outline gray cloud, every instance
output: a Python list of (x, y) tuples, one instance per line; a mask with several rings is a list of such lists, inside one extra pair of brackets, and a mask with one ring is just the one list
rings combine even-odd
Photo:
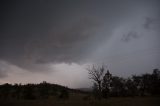
[(145, 22), (143, 26), (145, 27), (143, 28), (150, 30), (148, 29), (155, 30), (160, 29), (160, 19), (158, 19), (147, 17), (145, 20)]
[(5, 70), (2, 68), (0, 68), (0, 78), (2, 78), (7, 77), (7, 73), (6, 70)]
[(93, 42), (95, 38), (96, 27), (97, 29), (98, 27), (97, 23), (89, 18), (90, 19), (81, 19), (80, 21), (73, 23), (70, 27), (69, 24), (67, 28), (67, 26), (63, 29), (61, 29), (61, 31), (52, 32), (52, 30), (47, 36), (46, 34), (44, 39), (43, 36), (37, 37), (36, 36), (35, 40), (28, 42), (25, 47), (26, 58), (29, 58), (37, 63), (39, 61), (41, 61), (42, 64), (42, 61), (47, 63), (48, 62), (68, 62), (73, 61), (77, 62), (80, 61), (87, 52), (87, 48), (89, 50), (88, 46), (95, 42)]
[[(77, 62), (81, 61), (87, 53), (89, 49), (89, 46), (93, 44), (96, 39), (95, 33), (98, 28), (100, 24), (96, 22), (96, 20), (92, 18), (88, 17), (83, 17), (69, 25), (68, 24), (59, 29), (55, 29), (48, 31), (44, 36), (43, 34), (37, 35), (37, 33), (34, 35), (23, 36), (25, 37), (24, 39), (19, 37), (20, 38), (7, 39), (6, 40), (10, 40), (3, 43), (5, 43), (5, 44), (3, 48), (1, 48), (3, 52), (1, 54), (1, 58), (9, 61), (13, 64), (17, 65), (23, 68), (26, 68), (30, 70), (37, 70), (39, 71), (43, 69), (44, 70), (46, 69), (40, 68), (42, 64), (46, 64), (52, 62)], [(3, 40), (5, 40), (5, 39), (4, 37)]]
[[(30, 1), (26, 2), (14, 2), (10, 4), (6, 2), (1, 4), (7, 5), (5, 6), (2, 5), (3, 10), (2, 14), (3, 18), (1, 19), (3, 28), (0, 29), (0, 36), (1, 34), (0, 45), (0, 59), (7, 61), (20, 67), (29, 69), (30, 70), (36, 70), (41, 71), (41, 64), (46, 64), (52, 62), (65, 62), (80, 61), (87, 52), (87, 47), (93, 43), (90, 42), (94, 42), (96, 29), (99, 27), (99, 23), (97, 23), (97, 19), (94, 19), (94, 17), (84, 15), (83, 13), (78, 15), (75, 11), (80, 12), (77, 7), (73, 10), (74, 5), (72, 5), (69, 1), (66, 5), (66, 1), (62, 3), (57, 1), (51, 2), (52, 1), (44, 2), (46, 1), (40, 2), (33, 2)], [(78, 3), (74, 2), (74, 4), (78, 6)], [(72, 17), (73, 14), (73, 19)]]
[(4, 78), (8, 76), (9, 75), (7, 75), (9, 70), (9, 66), (7, 62), (0, 60), (0, 78)]
[(128, 33), (123, 35), (122, 37), (122, 41), (127, 42), (131, 41), (131, 40), (139, 38), (140, 34), (139, 36), (138, 33), (134, 31), (132, 31)]
[[(135, 18), (142, 16), (141, 18), (152, 15), (152, 11), (157, 10), (155, 4), (158, 4), (159, 2), (155, 0), (147, 2), (142, 0), (133, 1), (129, 0), (118, 1), (116, 0), (106, 0), (99, 2), (93, 0), (77, 1), (65, 1), (61, 2), (57, 0), (57, 1), (29, 1), (13, 1), (9, 3), (7, 1), (3, 1), (0, 6), (2, 15), (0, 19), (0, 23), (3, 23), (0, 27), (0, 59), (17, 66), (30, 71), (40, 72), (49, 70), (48, 66), (51, 62), (52, 64), (65, 62), (68, 63), (85, 63), (88, 58), (88, 62), (92, 62), (91, 55), (95, 53), (96, 55), (92, 57), (101, 59), (107, 55), (109, 57), (108, 53), (113, 54), (118, 50), (123, 53), (126, 45), (132, 40), (136, 43), (137, 39), (141, 36), (138, 31), (130, 28), (129, 30), (125, 27), (128, 30), (121, 33), (121, 30), (116, 34), (123, 38), (120, 39), (127, 44), (119, 49), (119, 43), (116, 39), (115, 35), (111, 35), (119, 25), (123, 27), (124, 23), (128, 23), (132, 27), (132, 23), (140, 20)], [(145, 23), (143, 27), (148, 28), (152, 28), (158, 21), (150, 19), (146, 19)], [(5, 76), (7, 71), (0, 71), (1, 76)], [(131, 47), (127, 47), (128, 52), (133, 48), (135, 49), (131, 44)], [(100, 52), (104, 53), (99, 53), (98, 49), (104, 49)], [(117, 45), (113, 42), (118, 42)], [(145, 46), (144, 42), (141, 44)], [(148, 11), (148, 7), (151, 11)]]

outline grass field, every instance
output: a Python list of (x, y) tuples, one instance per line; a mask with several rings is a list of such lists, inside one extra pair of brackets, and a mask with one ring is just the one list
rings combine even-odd
[(89, 100), (85, 100), (79, 96), (75, 97), (74, 96), (72, 97), (71, 98), (67, 100), (47, 99), (49, 100), (20, 100), (12, 101), (14, 100), (2, 101), (0, 102), (0, 106), (160, 106), (160, 97), (127, 97), (119, 98), (121, 97), (114, 98), (110, 98), (106, 100), (95, 100), (93, 99)]

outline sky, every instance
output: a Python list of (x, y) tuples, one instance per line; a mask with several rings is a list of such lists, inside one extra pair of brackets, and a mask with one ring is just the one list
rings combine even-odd
[(0, 20), (0, 84), (7, 83), (39, 83), (43, 81), (64, 85), (73, 88), (86, 88), (92, 86), (92, 82), (88, 77), (87, 67), (95, 64), (102, 65), (106, 65), (112, 74), (124, 77), (128, 77), (132, 75), (137, 75), (145, 73), (151, 73), (153, 69), (160, 68), (160, 0), (0, 0), (0, 11), (1, 15)]

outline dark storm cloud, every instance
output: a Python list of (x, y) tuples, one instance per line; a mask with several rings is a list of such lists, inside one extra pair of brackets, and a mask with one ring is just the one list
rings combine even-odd
[[(135, 6), (142, 4), (147, 2), (137, 2), (129, 0), (124, 0), (120, 1), (114, 0), (103, 0), (99, 2), (96, 0), (82, 0), (78, 1), (72, 0), (68, 1), (50, 0), (30, 0), (24, 1), (20, 0), (10, 1), (3, 0), (5, 1), (0, 1), (0, 9), (1, 13), (0, 24), (1, 22), (0, 31), (0, 59), (25, 69), (38, 71), (46, 70), (47, 65), (50, 63), (54, 63), (67, 62), (67, 63), (74, 62), (83, 62), (88, 56), (94, 52), (98, 45), (105, 42), (108, 38), (112, 36), (111, 33), (117, 25), (121, 24), (121, 22), (125, 22), (132, 13), (137, 12)], [(138, 36), (137, 32), (131, 31), (123, 36), (122, 40), (127, 42), (133, 39), (137, 39), (139, 35)], [(145, 26), (150, 26), (147, 21)], [(159, 1), (153, 2), (155, 3)], [(3, 73), (3, 71), (0, 72)]]
[[(69, 2), (63, 2), (63, 3), (56, 1), (15, 1), (9, 2), (5, 1), (2, 6), (3, 11), (2, 12), (2, 17), (1, 19), (2, 27), (0, 30), (1, 37), (0, 42), (0, 58), (11, 63), (20, 66), (18, 67), (26, 68), (30, 70), (37, 70), (35, 69), (41, 70), (41, 64), (46, 64), (52, 62), (77, 62), (81, 60), (87, 52), (88, 48), (95, 40), (99, 38), (94, 36), (96, 30), (95, 28), (99, 27), (99, 23), (97, 23), (97, 20), (90, 16), (87, 16), (83, 14), (74, 12), (73, 8), (78, 9), (74, 6), (80, 6), (75, 2), (73, 2), (75, 5), (73, 5)], [(80, 12), (79, 10), (76, 12)], [(72, 14), (74, 17), (73, 19)]]
[[(77, 22), (76, 22), (71, 25), (65, 26), (65, 28), (63, 29), (56, 29), (59, 31), (47, 31), (45, 35), (41, 34), (37, 35), (37, 33), (34, 35), (27, 35), (27, 37), (22, 38), (24, 37), (19, 36), (18, 38), (12, 37), (10, 39), (6, 39), (10, 41), (6, 41), (5, 43), (7, 42), (2, 49), (1, 55), (2, 57), (0, 58), (7, 60), (12, 63), (24, 68), (34, 69), (35, 65), (34, 64), (38, 65), (39, 68), (39, 64), (43, 64), (51, 62), (70, 62), (74, 61), (77, 62), (81, 60), (86, 51), (84, 50), (89, 47), (88, 46), (94, 42), (95, 36), (94, 38), (94, 33), (98, 25), (97, 25), (95, 21), (91, 21), (91, 19), (83, 18), (82, 19)], [(88, 40), (93, 40), (92, 42)]]
[[(94, 33), (95, 27), (96, 29), (98, 25), (93, 21), (91, 21), (91, 19), (88, 19), (84, 18), (73, 24), (71, 25), (65, 26), (65, 28), (60, 31), (55, 31), (48, 33), (49, 34), (44, 36), (46, 37), (38, 38), (38, 39), (36, 38), (28, 43), (27, 44), (26, 49), (25, 49), (27, 54), (25, 55), (31, 56), (32, 60), (34, 58), (38, 58), (34, 61), (36, 61), (36, 63), (53, 62), (63, 62), (68, 61), (66, 62), (72, 61), (76, 61), (81, 59), (83, 54), (86, 52), (85, 49), (91, 42), (87, 43), (90, 39), (94, 40)], [(83, 49), (85, 50), (82, 50)]]

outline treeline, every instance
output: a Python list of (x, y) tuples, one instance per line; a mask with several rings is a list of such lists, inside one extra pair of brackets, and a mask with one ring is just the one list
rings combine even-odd
[(27, 99), (31, 100), (38, 99), (47, 99), (53, 97), (59, 99), (67, 99), (69, 97), (69, 93), (71, 89), (68, 88), (60, 85), (55, 84), (51, 84), (44, 81), (45, 82), (43, 82), (39, 84), (25, 84), (27, 85), (16, 84), (12, 85), (7, 83), (2, 85), (0, 85), (0, 98), (1, 100), (16, 99)]
[(160, 70), (158, 69), (154, 69), (152, 73), (148, 73), (140, 75), (133, 75), (132, 77), (128, 78), (124, 78), (112, 75), (106, 68), (107, 67), (101, 66), (102, 67), (96, 66), (98, 67), (94, 66), (88, 69), (88, 70), (90, 78), (91, 79), (94, 81), (93, 89), (93, 93), (95, 97), (100, 99), (102, 98), (115, 97), (136, 96), (160, 96)]
[[(43, 99), (53, 98), (60, 99), (68, 99), (70, 94), (72, 93), (76, 94), (78, 93), (82, 93), (91, 95), (92, 94), (97, 99), (112, 97), (123, 97), (132, 96), (130, 97), (139, 96), (160, 96), (160, 71), (159, 69), (155, 69), (151, 72), (153, 73), (148, 73), (140, 75), (134, 75), (128, 78), (124, 78), (112, 75), (109, 70), (108, 71), (106, 67), (102, 66), (101, 67), (92, 65), (94, 66), (89, 68), (88, 69), (90, 79), (94, 82), (93, 87), (93, 91), (91, 94), (90, 92), (73, 89), (68, 88), (60, 85), (47, 83), (46, 81), (41, 82), (43, 83), (37, 84), (24, 84), (26, 85), (18, 84), (14, 84), (14, 85), (6, 83), (7, 84), (0, 85), (0, 100), (7, 100), (12, 99), (10, 100), (29, 99), (27, 100)], [(85, 97), (88, 98), (88, 97), (89, 96)]]

